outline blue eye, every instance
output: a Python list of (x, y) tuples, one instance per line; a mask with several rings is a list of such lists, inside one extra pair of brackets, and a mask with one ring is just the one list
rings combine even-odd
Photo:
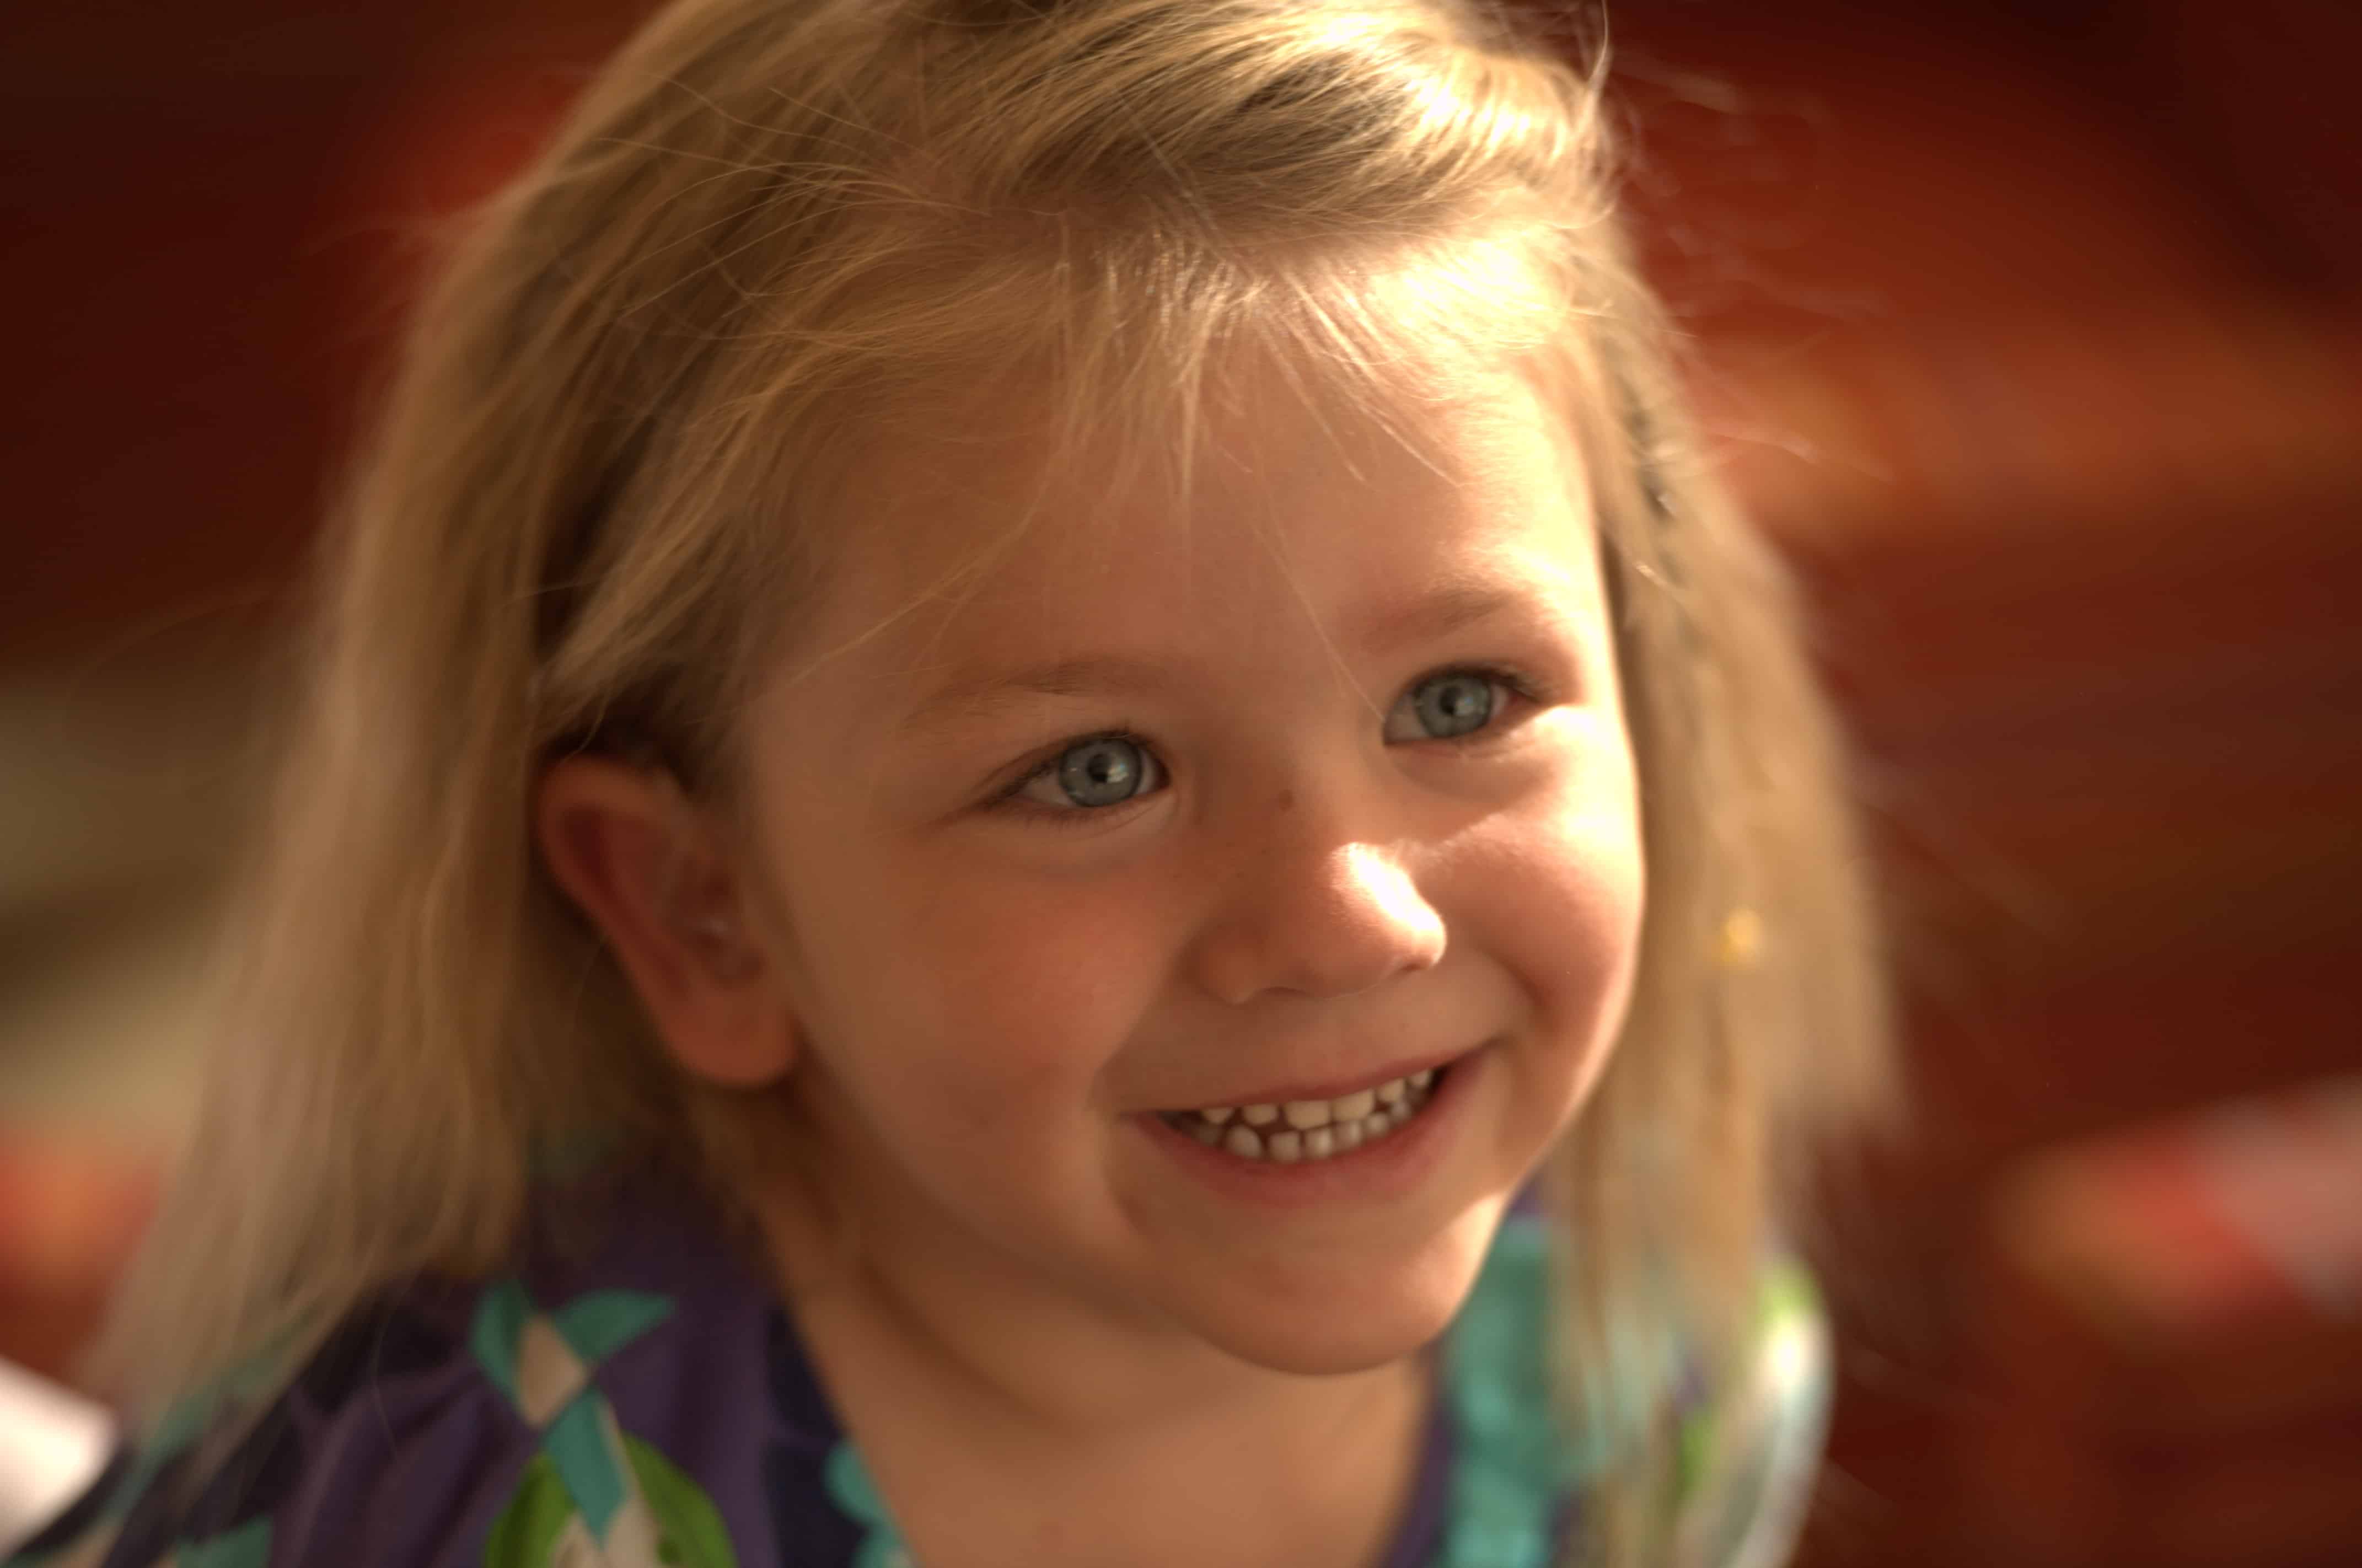
[(1162, 784), (1162, 767), (1143, 745), (1121, 735), (1102, 735), (1072, 745), (1045, 767), (1023, 782), (1018, 794), (1039, 804), (1060, 809), (1100, 809), (1119, 805), (1157, 790)]
[(1500, 705), (1502, 682), (1480, 672), (1447, 671), (1424, 679), (1407, 691), (1386, 721), (1385, 737), (1394, 741), (1456, 739), (1474, 733), (1491, 724)]
[(1139, 793), (1147, 768), (1144, 754), (1133, 743), (1118, 737), (1103, 737), (1071, 748), (1059, 757), (1056, 777), (1062, 791), (1077, 806), (1100, 807), (1120, 803)]

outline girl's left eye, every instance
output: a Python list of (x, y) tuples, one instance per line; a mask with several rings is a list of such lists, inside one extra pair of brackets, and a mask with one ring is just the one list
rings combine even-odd
[(1388, 742), (1406, 743), (1426, 740), (1455, 740), (1478, 733), (1492, 724), (1516, 697), (1515, 689), (1502, 677), (1483, 670), (1450, 670), (1428, 677), (1406, 690), (1385, 720), (1384, 734)]

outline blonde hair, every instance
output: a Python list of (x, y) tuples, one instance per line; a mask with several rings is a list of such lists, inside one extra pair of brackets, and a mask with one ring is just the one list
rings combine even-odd
[(1596, 1096), (1553, 1158), (1551, 1189), (1581, 1249), (1567, 1283), (1569, 1386), (1591, 1419), (1620, 1419), (1582, 1374), (1633, 1311), (1689, 1300), (1710, 1345), (1725, 1347), (1794, 1151), (1878, 1083), (1881, 995), (1831, 742), (1777, 572), (1702, 470), (1660, 326), (1612, 221), (1598, 84), (1460, 0), (684, 0), (659, 16), (594, 83), (541, 158), (480, 215), (422, 307), (378, 433), (352, 482), (309, 658), (312, 684), (261, 845), (237, 983), (198, 1135), (110, 1331), (102, 1364), (148, 1412), (264, 1344), (300, 1347), (370, 1294), (419, 1273), (488, 1271), (515, 1242), (541, 1148), (589, 1128), (687, 1164), (729, 1190), (741, 1104), (671, 1067), (616, 972), (535, 861), (527, 807), (539, 767), (557, 749), (602, 745), (661, 757), (693, 790), (727, 791), (735, 716), (768, 652), (823, 578), (825, 499), (862, 430), (966, 369), (1030, 355), (1052, 370), (1075, 427), (1191, 411), (1220, 345), (1254, 335), (1378, 399), (1424, 367), (1512, 353), (1546, 359), (1589, 459), (1641, 775), (1650, 894), (1630, 1020)]

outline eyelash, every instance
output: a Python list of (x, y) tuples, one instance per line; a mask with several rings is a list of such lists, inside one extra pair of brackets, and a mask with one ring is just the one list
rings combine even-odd
[[(987, 800), (987, 807), (1065, 828), (1102, 820), (1121, 808), (1050, 807), (1025, 801), (1022, 791), (1037, 780), (1055, 771), (1060, 759), (1076, 747), (1105, 740), (1120, 740), (1156, 756), (1154, 745), (1127, 722), (1109, 728), (1061, 740)], [(1529, 709), (1551, 705), (1544, 684), (1507, 667), (1485, 665), (1454, 665), (1422, 673), (1403, 690), (1406, 695), (1430, 681), (1455, 676), (1472, 677), (1498, 684)], [(1426, 743), (1467, 751), (1494, 739), (1504, 726), (1498, 714), (1494, 722), (1463, 736), (1429, 738)]]

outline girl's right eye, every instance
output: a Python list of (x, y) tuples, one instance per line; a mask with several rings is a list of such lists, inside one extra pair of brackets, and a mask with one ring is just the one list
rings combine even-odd
[(1144, 744), (1124, 734), (1098, 735), (1072, 745), (1020, 782), (1008, 798), (1056, 812), (1078, 813), (1118, 806), (1156, 791), (1165, 783), (1162, 766)]

